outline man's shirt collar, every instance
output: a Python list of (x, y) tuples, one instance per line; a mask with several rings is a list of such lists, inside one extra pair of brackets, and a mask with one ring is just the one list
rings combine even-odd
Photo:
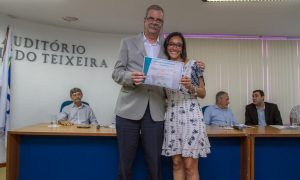
[[(151, 44), (146, 37), (144, 33), (143, 34), (143, 41), (148, 43)], [(160, 40), (159, 35), (155, 43), (151, 45), (153, 45), (159, 44), (159, 42)]]

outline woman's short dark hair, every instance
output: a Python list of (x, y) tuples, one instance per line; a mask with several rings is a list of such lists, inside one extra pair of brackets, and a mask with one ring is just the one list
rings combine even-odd
[(186, 44), (185, 39), (182, 34), (183, 33), (177, 32), (173, 32), (169, 34), (166, 38), (164, 44), (164, 50), (165, 54), (168, 58), (169, 60), (170, 58), (170, 57), (167, 51), (167, 49), (169, 42), (171, 38), (177, 36), (181, 38), (183, 44), (182, 45), (182, 51), (180, 55), (180, 57), (184, 60), (182, 61), (186, 61), (187, 57)]

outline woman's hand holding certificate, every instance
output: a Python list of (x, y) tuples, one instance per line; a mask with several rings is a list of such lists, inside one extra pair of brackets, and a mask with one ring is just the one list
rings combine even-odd
[(192, 82), (190, 78), (185, 76), (183, 77), (182, 78), (180, 83), (188, 90), (192, 90), (190, 89), (193, 88), (192, 86)]

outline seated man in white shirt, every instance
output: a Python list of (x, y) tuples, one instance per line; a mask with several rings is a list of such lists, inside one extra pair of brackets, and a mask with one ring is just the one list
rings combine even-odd
[(229, 101), (229, 97), (227, 92), (221, 91), (216, 94), (216, 104), (211, 106), (207, 107), (204, 113), (204, 120), (207, 125), (224, 126), (228, 126), (237, 125), (239, 124), (237, 120), (234, 116), (232, 110), (228, 107)]
[(69, 126), (69, 125), (78, 124), (98, 124), (97, 120), (94, 114), (92, 109), (81, 101), (83, 95), (81, 90), (78, 88), (74, 88), (70, 90), (70, 97), (73, 102), (69, 105), (68, 105), (63, 108), (61, 113), (57, 117), (59, 124)]

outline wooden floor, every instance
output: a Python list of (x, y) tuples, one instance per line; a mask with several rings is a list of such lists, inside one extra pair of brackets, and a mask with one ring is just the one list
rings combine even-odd
[(0, 168), (0, 180), (6, 180), (6, 169), (7, 168), (4, 167)]

